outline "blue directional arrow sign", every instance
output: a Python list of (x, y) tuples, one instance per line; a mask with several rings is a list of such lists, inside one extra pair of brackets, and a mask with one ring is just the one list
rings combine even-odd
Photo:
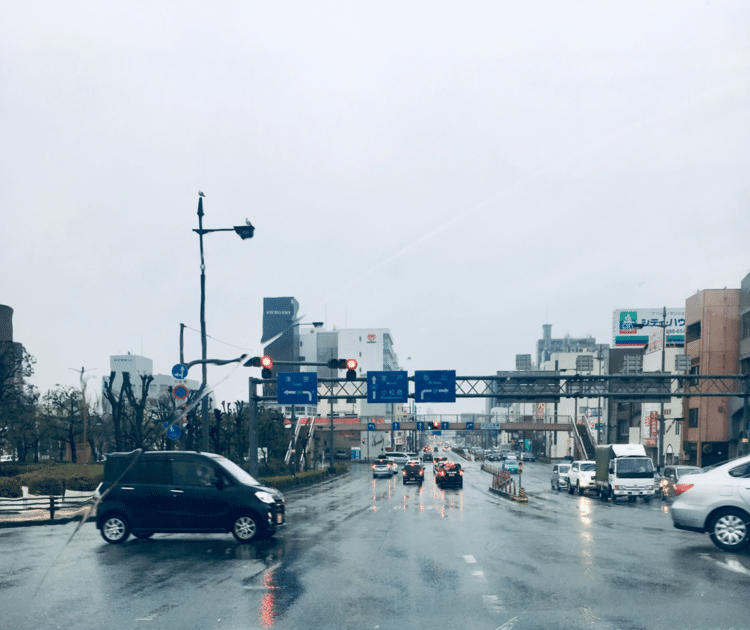
[(368, 423), (368, 431), (375, 431), (376, 429), (375, 423)]
[(277, 373), (277, 400), (279, 404), (303, 404), (310, 405), (317, 404), (318, 399), (317, 388), (317, 373), (313, 372), (294, 372), (290, 373)]
[(422, 421), (417, 421), (416, 425), (416, 429), (420, 431), (424, 431), (425, 429), (425, 423)]
[(400, 422), (396, 421), (394, 422), (392, 422), (392, 430), (400, 430)]
[(466, 430), (474, 430), (474, 422), (466, 422)]
[(444, 430), (449, 430), (449, 422), (441, 422), (441, 429)]
[(456, 375), (455, 370), (433, 370), (431, 371), (415, 371), (414, 375), (415, 383), (415, 402), (455, 402), (456, 398)]
[(405, 371), (367, 371), (367, 399), (368, 403), (375, 403), (408, 402), (408, 373)]
[(177, 379), (183, 379), (187, 378), (188, 373), (188, 369), (186, 365), (182, 363), (177, 363), (179, 364), (174, 365), (171, 372), (173, 377)]

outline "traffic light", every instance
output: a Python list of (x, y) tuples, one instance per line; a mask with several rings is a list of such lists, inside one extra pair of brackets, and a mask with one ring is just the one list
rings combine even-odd
[(263, 379), (268, 379), (272, 378), (272, 372), (273, 362), (272, 358), (266, 355), (262, 357), (260, 361), (262, 369), (261, 375)]
[(356, 379), (356, 369), (358, 364), (355, 359), (346, 359), (346, 369), (347, 367), (346, 378), (347, 380), (352, 381)]
[(273, 361), (271, 357), (266, 355), (262, 357), (253, 357), (247, 360), (244, 364), (245, 367), (262, 367), (262, 378), (272, 378), (272, 373)]
[(346, 369), (347, 371), (346, 376), (347, 380), (356, 380), (356, 369), (358, 364), (355, 359), (330, 359), (328, 362), (328, 367), (333, 370), (338, 369)]

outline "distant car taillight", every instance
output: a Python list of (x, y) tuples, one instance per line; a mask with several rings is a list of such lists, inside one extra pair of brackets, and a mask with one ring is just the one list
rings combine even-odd
[(375, 469), (375, 465), (372, 465), (372, 469), (374, 470)]
[(424, 469), (420, 469), (419, 472), (419, 474), (424, 474)]
[(464, 473), (462, 469), (460, 471), (459, 469), (459, 474), (462, 476)]
[(692, 488), (694, 484), (690, 484), (684, 483), (686, 484), (676, 484), (674, 487), (674, 495), (677, 496), (685, 492), (691, 488)]

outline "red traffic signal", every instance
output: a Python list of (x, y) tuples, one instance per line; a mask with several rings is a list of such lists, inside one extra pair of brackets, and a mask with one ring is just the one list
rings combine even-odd
[(261, 372), (262, 377), (267, 379), (272, 377), (272, 373), (273, 361), (271, 357), (266, 355), (266, 356), (261, 357), (260, 363), (262, 368), (262, 374)]
[(352, 381), (356, 379), (356, 370), (358, 363), (355, 359), (346, 359), (346, 366), (347, 370), (346, 377), (347, 380)]

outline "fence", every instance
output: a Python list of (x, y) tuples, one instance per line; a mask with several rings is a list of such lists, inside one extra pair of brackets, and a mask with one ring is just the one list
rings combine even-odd
[(93, 493), (76, 493), (72, 496), (30, 496), (19, 498), (0, 498), (0, 521), (7, 520), (34, 520), (34, 517), (38, 518), (43, 517), (48, 513), (50, 519), (54, 520), (56, 513), (64, 512), (66, 517), (75, 515), (83, 508), (88, 505), (93, 505)]

